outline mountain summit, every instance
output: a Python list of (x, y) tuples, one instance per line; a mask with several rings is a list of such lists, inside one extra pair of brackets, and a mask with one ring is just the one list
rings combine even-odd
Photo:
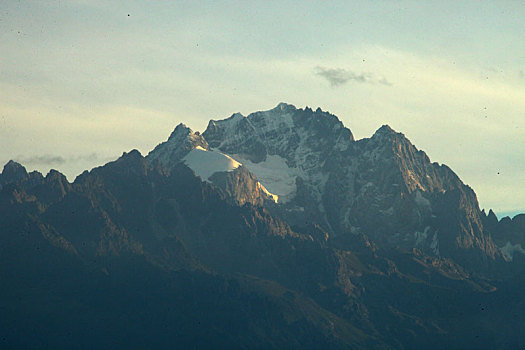
[(448, 166), (432, 162), (402, 134), (383, 124), (370, 138), (355, 140), (350, 130), (333, 113), (281, 103), (273, 109), (211, 121), (202, 134), (180, 123), (166, 140), (145, 156), (133, 149), (116, 160), (81, 174), (72, 184), (55, 169), (44, 176), (11, 160), (0, 175), (0, 275), (4, 288), (0, 288), (0, 348), (74, 348), (81, 344), (88, 348), (172, 347), (203, 348), (260, 348), (407, 349), (522, 348), (525, 305), (519, 293), (525, 284), (525, 214), (498, 220), (492, 211), (480, 211), (475, 193)]
[[(453, 258), (475, 269), (505, 258), (483, 225), (482, 216), (475, 193), (447, 166), (433, 163), (423, 151), (419, 150), (402, 134), (383, 124), (370, 138), (355, 140), (350, 130), (334, 115), (319, 109), (299, 109), (290, 104), (280, 103), (274, 109), (252, 113), (247, 116), (237, 113), (223, 120), (211, 120), (203, 133), (194, 132), (181, 123), (166, 141), (156, 147), (146, 158), (151, 162), (161, 162), (168, 167), (182, 162), (191, 168), (207, 182), (214, 173), (229, 173), (240, 167), (244, 172), (242, 183), (250, 183), (249, 187), (226, 185), (224, 179), (215, 183), (237, 198), (259, 198), (251, 203), (264, 203), (273, 214), (298, 227), (308, 227), (313, 224), (318, 225), (333, 239), (361, 234), (371, 238), (378, 246), (388, 248), (419, 249), (432, 256)], [(261, 194), (274, 199), (268, 203)], [(252, 194), (251, 190), (259, 188), (261, 193)]]
[(448, 166), (431, 163), (427, 155), (413, 146), (405, 136), (386, 125), (378, 129), (371, 138), (355, 141), (351, 132), (336, 116), (322, 110), (298, 109), (292, 105), (281, 103), (273, 109), (244, 116), (237, 114), (223, 120), (212, 120), (202, 135), (210, 147), (242, 163), (270, 192), (279, 196), (279, 204), (272, 212), (295, 225), (305, 227), (312, 223), (320, 224), (332, 237), (359, 233), (369, 236), (381, 246), (390, 247), (417, 248), (436, 256), (453, 257), (473, 266), (504, 258), (483, 226), (479, 206), (474, 192), (459, 179)]

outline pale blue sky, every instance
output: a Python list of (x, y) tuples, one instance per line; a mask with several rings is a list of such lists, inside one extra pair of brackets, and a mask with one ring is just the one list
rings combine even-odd
[(495, 209), (498, 214), (525, 210), (525, 2), (521, 1), (387, 1), (207, 1), (146, 2), (112, 1), (2, 1), (0, 5), (0, 160), (3, 164), (12, 158), (22, 161), (28, 168), (47, 172), (49, 168), (58, 168), (72, 179), (85, 168), (91, 168), (134, 148), (146, 153), (167, 137), (176, 124), (184, 122), (196, 130), (204, 130), (209, 119), (225, 118), (235, 112), (247, 113), (271, 108), (282, 101), (301, 107), (320, 107), (337, 115), (357, 138), (368, 137), (385, 122), (402, 132), (434, 161), (447, 164), (477, 192), (481, 207)]

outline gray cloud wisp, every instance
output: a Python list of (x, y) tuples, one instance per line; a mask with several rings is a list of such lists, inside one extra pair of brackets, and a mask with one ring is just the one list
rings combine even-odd
[(340, 86), (349, 82), (354, 81), (360, 83), (380, 84), (381, 85), (392, 86), (392, 83), (388, 81), (385, 77), (379, 76), (369, 72), (364, 72), (358, 73), (348, 70), (341, 68), (329, 68), (318, 66), (315, 69), (315, 74), (322, 77), (328, 81), (332, 87)]
[(81, 155), (69, 157), (65, 157), (56, 155), (48, 155), (50, 154), (40, 155), (30, 156), (30, 157), (18, 155), (15, 160), (23, 165), (26, 164), (30, 164), (50, 166), (57, 165), (62, 165), (68, 162), (87, 161), (96, 161), (100, 159), (99, 155), (95, 153), (90, 153), (92, 154)]

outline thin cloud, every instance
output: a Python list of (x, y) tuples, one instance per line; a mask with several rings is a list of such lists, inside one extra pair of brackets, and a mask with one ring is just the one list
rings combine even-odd
[[(96, 153), (92, 153), (90, 154), (75, 156), (68, 159), (71, 161), (96, 161), (101, 159), (101, 157)], [(109, 159), (107, 157), (103, 159), (105, 160)]]
[(61, 156), (47, 155), (35, 155), (37, 156), (32, 156), (28, 157), (20, 156), (16, 157), (16, 161), (22, 164), (28, 164), (49, 165), (60, 165), (65, 163), (66, 159), (65, 158)]
[(364, 72), (358, 73), (348, 70), (341, 68), (329, 68), (318, 66), (315, 69), (315, 74), (325, 79), (329, 82), (332, 87), (337, 87), (352, 81), (360, 83), (380, 84), (381, 85), (392, 86), (392, 83), (384, 77), (380, 76), (376, 76), (375, 74), (368, 72)]
[(51, 155), (47, 154), (43, 155), (28, 156), (18, 156), (15, 158), (18, 163), (25, 164), (43, 165), (47, 166), (60, 165), (71, 162), (86, 161), (95, 161), (99, 160), (99, 156), (95, 153), (90, 153), (92, 154), (81, 155), (69, 157), (65, 157), (57, 155)]

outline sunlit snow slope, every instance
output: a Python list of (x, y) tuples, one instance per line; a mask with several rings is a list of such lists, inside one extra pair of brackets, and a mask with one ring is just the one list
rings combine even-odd
[(194, 171), (196, 175), (207, 181), (211, 175), (217, 172), (230, 172), (237, 168), (242, 164), (227, 155), (211, 150), (206, 150), (198, 145), (196, 148), (192, 150), (182, 159), (184, 163)]

